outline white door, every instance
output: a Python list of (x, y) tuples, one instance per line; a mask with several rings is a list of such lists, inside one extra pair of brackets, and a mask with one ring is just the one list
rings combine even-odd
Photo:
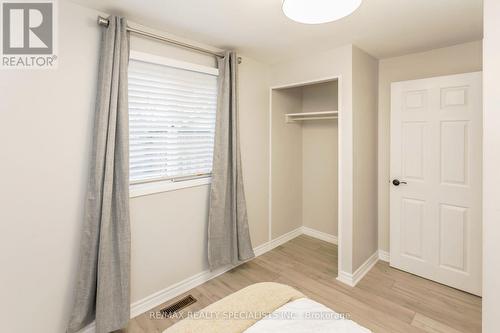
[(481, 295), (482, 261), (482, 217), (481, 213), (482, 197), (482, 72), (472, 73), (393, 83), (392, 87), (391, 108), (390, 261), (391, 266), (477, 295)]

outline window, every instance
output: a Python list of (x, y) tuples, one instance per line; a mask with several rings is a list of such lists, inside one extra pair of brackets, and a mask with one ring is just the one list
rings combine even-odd
[(212, 165), (217, 97), (217, 69), (168, 59), (141, 53), (132, 52), (129, 67), (129, 117), (130, 149), (130, 184), (160, 181), (174, 182), (211, 175)]

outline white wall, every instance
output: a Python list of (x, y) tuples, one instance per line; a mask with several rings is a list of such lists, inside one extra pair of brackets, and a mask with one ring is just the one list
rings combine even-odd
[(500, 83), (500, 2), (496, 0), (484, 0), (484, 7), (484, 99), (483, 152), (484, 156), (483, 165), (483, 309), (483, 333), (493, 333), (500, 332), (500, 299), (499, 295), (500, 285), (500, 261), (498, 257), (500, 250), (500, 171), (500, 95), (499, 91)]
[(245, 189), (249, 219), (249, 224), (253, 246), (255, 247), (269, 241), (268, 234), (269, 216), (268, 218), (269, 204), (269, 129), (269, 68), (243, 55), (243, 63), (239, 65), (239, 95), (241, 147)]
[(314, 121), (303, 122), (302, 127), (302, 167), (303, 171), (302, 176), (303, 187), (302, 198), (303, 207), (302, 218), (302, 225), (334, 236), (338, 236), (338, 125), (336, 120), (318, 120)]
[(272, 112), (271, 116), (272, 136), (271, 150), (272, 154), (271, 178), (272, 186), (271, 195), (272, 201), (271, 234), (273, 239), (283, 235), (301, 226), (303, 206), (302, 197), (302, 129), (300, 124), (285, 123), (285, 113), (296, 113), (301, 112), (302, 106), (302, 91), (299, 87), (291, 89), (273, 90), (272, 95)]
[(0, 189), (0, 310), (3, 332), (64, 332), (72, 302), (83, 213), (83, 203), (88, 173), (94, 102), (96, 89), (99, 35), (95, 19), (97, 12), (61, 1), (59, 5), (59, 64), (57, 70), (3, 70), (0, 74), (0, 142), (2, 185)]
[[(302, 202), (303, 206), (302, 217), (302, 225), (334, 236), (338, 236), (338, 120), (328, 120), (308, 121), (302, 122)], [(306, 86), (302, 88), (302, 112), (332, 111), (338, 109), (338, 81), (333, 81), (320, 84)]]
[(378, 250), (377, 230), (378, 226), (377, 213), (377, 104), (378, 82), (378, 60), (356, 47), (353, 47), (353, 140), (354, 175), (353, 180), (354, 191), (353, 196), (354, 200), (353, 237), (353, 272), (358, 268)]
[(147, 196), (134, 198), (130, 201), (132, 242), (131, 255), (132, 268), (131, 273), (131, 298), (132, 304), (175, 283), (208, 269), (205, 249), (207, 245), (205, 234), (207, 230), (207, 219), (209, 186), (201, 186)]
[(445, 48), (380, 60), (379, 65), (378, 130), (378, 194), (379, 248), (385, 251), (389, 251), (389, 199), (390, 177), (389, 173), (390, 151), (390, 86), (392, 82), (425, 78), (430, 77), (478, 71), (482, 70), (482, 47), (481, 40)]
[[(2, 332), (64, 332), (72, 304), (76, 270), (82, 224), (84, 195), (87, 183), (96, 88), (100, 30), (96, 23), (98, 12), (66, 1), (59, 1), (59, 67), (55, 70), (5, 70), (0, 73), (0, 171), (3, 176), (0, 188), (0, 283)], [(132, 301), (136, 301), (206, 269), (205, 239), (208, 186), (182, 190), (131, 199), (132, 249)], [(267, 241), (267, 168), (268, 96), (267, 67), (246, 57), (240, 67), (240, 119), (243, 163), (251, 167), (244, 167), (250, 229), (254, 247)], [(214, 66), (213, 59), (142, 39), (132, 38), (132, 48), (183, 59)], [(254, 133), (261, 133), (262, 137), (256, 138)]]

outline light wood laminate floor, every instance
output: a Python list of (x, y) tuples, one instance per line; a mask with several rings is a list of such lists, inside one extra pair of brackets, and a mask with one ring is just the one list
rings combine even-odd
[[(388, 263), (379, 261), (356, 287), (352, 288), (337, 281), (337, 246), (326, 242), (302, 235), (210, 281), (205, 283), (178, 297), (192, 294), (198, 301), (183, 311), (196, 311), (244, 287), (257, 282), (273, 281), (293, 286), (310, 298), (323, 304), (340, 313), (348, 313), (351, 319), (375, 332), (383, 332), (420, 333), (424, 332), (441, 333), (459, 332), (466, 333), (481, 332), (481, 298), (433, 282), (389, 267)], [(161, 332), (176, 321), (172, 319), (151, 319), (149, 312), (132, 319), (126, 333), (140, 333)], [(164, 307), (166, 303), (151, 311), (156, 311)]]

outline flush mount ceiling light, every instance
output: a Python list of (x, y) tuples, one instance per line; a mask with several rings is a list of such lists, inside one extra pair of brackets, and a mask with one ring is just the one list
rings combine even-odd
[(282, 7), (283, 13), (289, 18), (297, 22), (308, 24), (317, 24), (331, 22), (347, 16), (354, 12), (361, 4), (363, 0), (283, 0)]

